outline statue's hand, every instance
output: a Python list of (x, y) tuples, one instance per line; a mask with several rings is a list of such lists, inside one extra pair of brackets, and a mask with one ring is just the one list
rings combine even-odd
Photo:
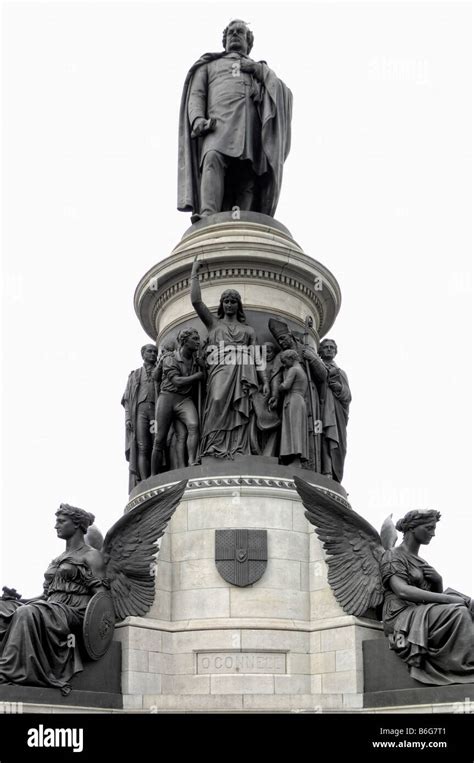
[(268, 400), (268, 407), (270, 410), (274, 410), (277, 406), (277, 398), (273, 396)]
[(447, 603), (451, 604), (462, 605), (466, 606), (466, 603), (462, 597), (450, 594), (451, 595), (447, 595), (447, 599), (448, 599)]
[(423, 566), (423, 573), (425, 578), (432, 584), (438, 585), (442, 585), (442, 578), (440, 574), (432, 567), (427, 564)]
[(195, 275), (197, 275), (202, 266), (202, 261), (198, 261), (197, 256), (193, 262), (191, 276), (192, 277)]
[(261, 79), (261, 67), (258, 63), (244, 59), (240, 60), (240, 70), (245, 73), (249, 74), (257, 79)]
[(208, 120), (205, 118), (196, 118), (192, 125), (192, 132), (195, 136), (199, 136), (208, 126)]
[(269, 396), (270, 392), (269, 384), (266, 382), (265, 382), (262, 387), (262, 393), (265, 398), (266, 398)]
[(191, 138), (197, 138), (215, 130), (217, 122), (215, 118), (203, 119), (205, 118), (197, 118), (193, 123)]
[(331, 390), (337, 394), (340, 394), (342, 390), (342, 383), (338, 381), (333, 381), (329, 380), (329, 386)]
[(317, 354), (314, 349), (308, 346), (305, 346), (302, 351), (302, 355), (305, 360), (312, 360), (316, 358)]
[(21, 594), (16, 591), (16, 589), (4, 586), (2, 589), (2, 597), (0, 597), (4, 600), (20, 600), (21, 598)]
[(131, 433), (132, 431), (133, 433), (133, 426), (131, 420), (127, 420), (126, 423), (126, 431)]

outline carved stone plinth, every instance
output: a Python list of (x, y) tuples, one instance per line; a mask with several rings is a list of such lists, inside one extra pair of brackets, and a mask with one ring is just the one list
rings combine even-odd
[[(116, 629), (116, 638), (122, 642), (124, 660), (122, 684), (126, 709), (184, 710), (294, 711), (317, 712), (333, 708), (342, 710), (362, 707), (362, 640), (381, 637), (379, 623), (346, 616), (335, 600), (327, 582), (324, 554), (311, 525), (307, 521), (292, 478), (296, 472), (345, 500), (345, 491), (339, 484), (311, 472), (284, 467), (266, 460), (245, 457), (225, 462), (209, 459), (206, 464), (150, 478), (135, 489), (128, 505), (129, 510), (150, 499), (166, 482), (188, 476), (188, 487), (162, 541), (156, 568), (156, 599), (147, 617), (129, 619)], [(267, 530), (268, 562), (261, 579), (245, 588), (229, 584), (218, 572), (215, 559), (215, 532), (227, 528)]]

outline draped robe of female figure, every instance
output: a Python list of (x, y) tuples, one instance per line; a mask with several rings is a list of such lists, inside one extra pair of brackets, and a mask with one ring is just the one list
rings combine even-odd
[(44, 596), (26, 603), (11, 599), (0, 600), (0, 683), (7, 683), (64, 688), (68, 686), (73, 675), (83, 669), (80, 653), (70, 635), (77, 634), (82, 625), (87, 605), (97, 588), (105, 583), (94, 576), (86, 563), (74, 552), (65, 552), (52, 561), (45, 574)]
[(408, 584), (427, 591), (432, 590), (429, 581), (424, 577), (423, 568), (427, 563), (420, 557), (399, 546), (384, 553), (381, 562), (381, 572), (385, 590), (383, 612), (384, 631), (389, 636), (390, 646), (408, 665), (411, 676), (422, 683), (440, 685), (474, 682), (474, 632), (471, 611), (466, 605), (409, 602), (398, 597), (390, 588), (390, 579), (394, 574)]
[(201, 456), (214, 456), (222, 458), (232, 458), (237, 454), (251, 454), (250, 445), (249, 426), (252, 413), (250, 396), (258, 387), (256, 368), (250, 347), (256, 343), (255, 329), (242, 322), (228, 323), (221, 319), (209, 330), (207, 393), (203, 412), (201, 446), (200, 451)]

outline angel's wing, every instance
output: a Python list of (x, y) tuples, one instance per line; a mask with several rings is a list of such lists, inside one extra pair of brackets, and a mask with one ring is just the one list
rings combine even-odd
[(394, 547), (396, 543), (398, 538), (396, 528), (393, 522), (392, 518), (393, 514), (390, 514), (383, 523), (380, 533), (381, 540), (383, 545), (384, 549), (390, 549)]
[(88, 529), (86, 534), (84, 538), (84, 542), (97, 550), (101, 551), (103, 547), (104, 539), (102, 534), (98, 527), (93, 523)]
[(298, 477), (294, 477), (295, 485), (306, 509), (305, 515), (315, 527), (315, 531), (328, 554), (328, 581), (338, 602), (347, 614), (361, 616), (369, 609), (375, 608), (381, 604), (383, 599), (383, 588), (379, 566), (379, 560), (384, 550), (378, 533), (366, 520), (354, 511), (346, 501), (330, 491), (312, 485)]
[(154, 565), (157, 548), (156, 542), (164, 533), (170, 519), (181, 499), (188, 480), (184, 480), (147, 499), (143, 503), (120, 518), (107, 533), (104, 542), (103, 551), (107, 577), (109, 578), (116, 616), (119, 621), (128, 616), (142, 616), (149, 610), (154, 600), (155, 588)]

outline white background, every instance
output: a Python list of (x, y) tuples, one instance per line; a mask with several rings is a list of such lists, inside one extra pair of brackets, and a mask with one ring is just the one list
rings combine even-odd
[(252, 58), (265, 59), (294, 92), (293, 141), (276, 218), (288, 227), (299, 244), (334, 273), (342, 289), (343, 305), (331, 334), (339, 344), (338, 363), (347, 371), (353, 393), (344, 484), (353, 506), (379, 529), (388, 512), (396, 519), (412, 508), (437, 508), (443, 514), (436, 539), (422, 553), (444, 576), (444, 584), (473, 593), (470, 471), (471, 467), (470, 288), (471, 158), (470, 5), (447, 3), (172, 3), (157, 2), (4, 3), (3, 8), (3, 224), (4, 310), (3, 357), (3, 508), (1, 585), (16, 586), (25, 596), (40, 593), (46, 564), (63, 549), (53, 530), (57, 505), (65, 501), (92, 511), (104, 533), (121, 514), (127, 500), (128, 471), (124, 456), (124, 422), (120, 401), (129, 371), (142, 364), (139, 349), (146, 340), (133, 310), (133, 292), (141, 276), (176, 245), (189, 223), (189, 215), (176, 212), (177, 121), (181, 89), (188, 68), (203, 52), (221, 49), (222, 28), (235, 16), (250, 22), (256, 38)]

